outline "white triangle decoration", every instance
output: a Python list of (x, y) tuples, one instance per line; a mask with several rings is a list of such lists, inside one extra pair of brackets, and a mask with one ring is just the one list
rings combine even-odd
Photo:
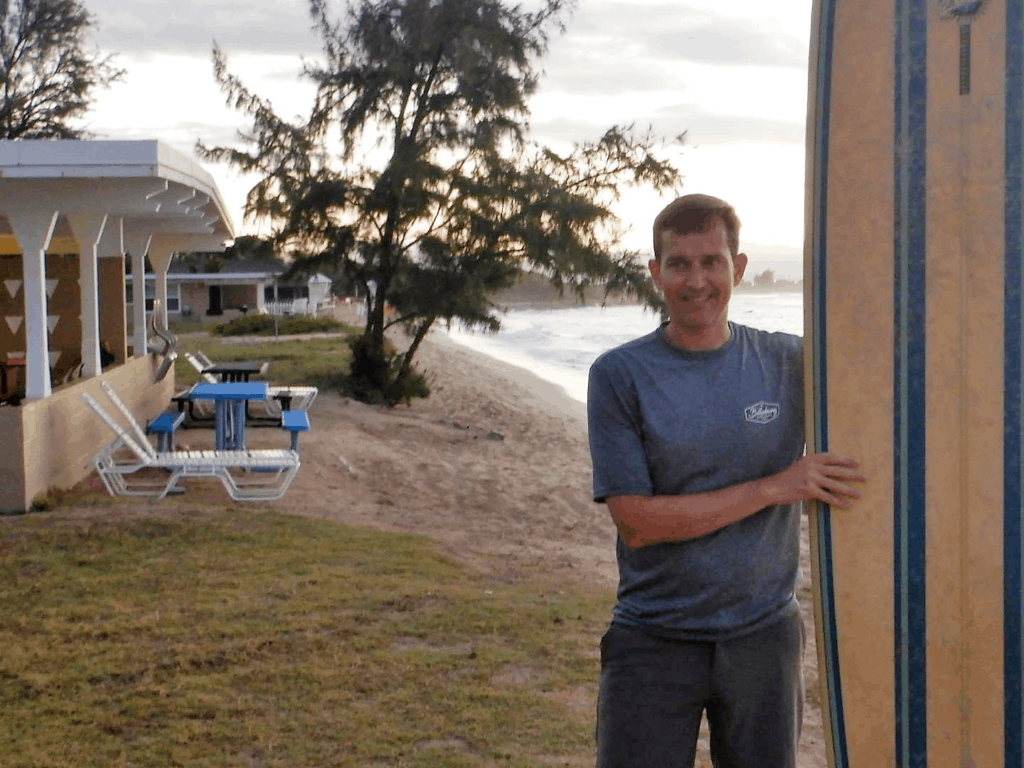
[(62, 353), (61, 351), (53, 351), (49, 353), (49, 366), (51, 369), (55, 367)]
[(60, 317), (59, 315), (48, 315), (47, 319), (49, 331), (51, 334), (57, 325), (59, 323)]
[(22, 283), (22, 280), (5, 280), (4, 284), (11, 298), (15, 297)]
[(6, 316), (5, 319), (10, 330), (12, 334), (16, 334), (21, 325), (23, 318), (22, 316)]
[(59, 281), (54, 279), (46, 280), (47, 292), (47, 296), (51, 299), (56, 288)]

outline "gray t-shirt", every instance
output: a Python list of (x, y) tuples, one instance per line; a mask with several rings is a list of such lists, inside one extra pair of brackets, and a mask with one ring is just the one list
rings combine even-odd
[[(687, 352), (670, 345), (661, 329), (603, 354), (591, 367), (588, 398), (589, 435), (593, 465), (593, 497), (598, 503), (617, 495), (680, 495), (714, 490), (777, 473), (798, 459), (804, 450), (801, 339), (795, 335), (766, 332), (731, 323), (731, 337), (725, 346), (711, 352)], [(663, 636), (694, 640), (724, 640), (753, 631), (778, 619), (795, 606), (795, 587), (799, 571), (800, 504), (771, 506), (743, 520), (693, 540), (629, 549), (619, 537), (617, 544), (620, 584), (612, 621)]]

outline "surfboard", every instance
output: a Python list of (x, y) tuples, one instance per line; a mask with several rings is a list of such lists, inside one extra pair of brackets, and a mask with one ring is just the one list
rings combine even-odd
[(1021, 503), (1024, 498), (1022, 395), (1022, 228), (1024, 212), (1024, 0), (814, 0), (809, 98), (805, 260), (806, 368), (809, 448), (855, 455), (869, 478), (860, 501), (849, 511), (811, 506), (811, 539), (820, 690), (830, 765), (836, 768), (1024, 766)]

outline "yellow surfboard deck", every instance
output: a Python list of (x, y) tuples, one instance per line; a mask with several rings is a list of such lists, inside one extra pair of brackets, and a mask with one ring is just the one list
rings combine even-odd
[(815, 0), (808, 130), (805, 303), (809, 447), (855, 455), (870, 478), (854, 510), (811, 509), (811, 531), (820, 679), (830, 764), (842, 768), (1024, 766), (1022, 738), (1021, 519), (1022, 487), (1022, 250), (1024, 97), (1024, 0)]

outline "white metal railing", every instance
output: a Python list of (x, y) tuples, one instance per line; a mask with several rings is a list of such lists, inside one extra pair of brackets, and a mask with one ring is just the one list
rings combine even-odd
[(312, 302), (307, 298), (300, 298), (298, 299), (282, 301), (268, 301), (264, 303), (264, 312), (268, 314), (281, 316), (298, 315), (308, 315), (315, 316), (317, 313), (317, 306), (316, 302)]

